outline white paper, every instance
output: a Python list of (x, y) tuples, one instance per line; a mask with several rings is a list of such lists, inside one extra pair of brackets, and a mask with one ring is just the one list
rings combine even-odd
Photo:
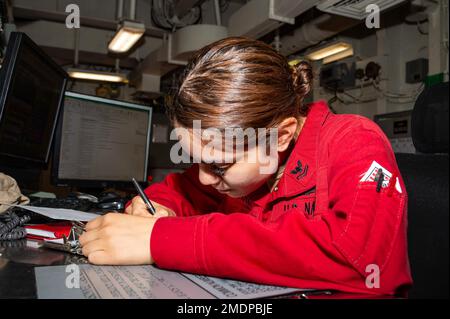
[(70, 265), (66, 266), (59, 266), (39, 267), (35, 268), (37, 291), (39, 299), (70, 299), (74, 298), (81, 299), (213, 299), (215, 297), (177, 272), (162, 270), (152, 266), (107, 266), (79, 265), (78, 271), (79, 275), (78, 287), (68, 287), (66, 283), (68, 276), (75, 273), (75, 265)]
[(107, 266), (79, 265), (79, 288), (67, 288), (66, 279), (69, 273), (74, 265), (67, 266), (35, 267), (36, 281), (39, 299), (83, 298), (88, 299), (211, 299), (217, 298), (222, 299), (249, 299), (283, 295), (296, 292), (309, 291), (295, 288), (291, 288), (261, 285), (250, 283), (205, 276), (181, 273), (163, 270), (153, 266)]
[(51, 238), (56, 238), (55, 234), (54, 232), (38, 229), (29, 228), (25, 228), (26, 232), (28, 235), (32, 235), (40, 237)]
[(251, 283), (240, 281), (219, 278), (200, 275), (188, 274), (183, 273), (183, 275), (187, 277), (194, 282), (212, 294), (219, 299), (256, 299), (289, 294), (299, 292), (311, 291), (311, 289), (305, 289), (291, 288)]
[(86, 222), (99, 217), (99, 215), (70, 209), (40, 207), (21, 205), (11, 205), (9, 206), (19, 207), (36, 213), (53, 219), (60, 220), (77, 221)]

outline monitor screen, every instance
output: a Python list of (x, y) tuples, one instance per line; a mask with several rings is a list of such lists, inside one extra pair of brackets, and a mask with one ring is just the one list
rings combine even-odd
[(129, 183), (133, 177), (142, 182), (147, 181), (147, 166), (149, 154), (149, 145), (151, 129), (152, 108), (143, 105), (108, 99), (71, 92), (66, 92), (61, 118), (55, 140), (55, 148), (54, 175), (57, 185), (70, 185), (84, 187), (104, 187), (122, 182)]
[(65, 71), (48, 57), (29, 37), (22, 33), (12, 33), (6, 52), (6, 57), (1, 68), (0, 81), (0, 155), (9, 159), (14, 158), (46, 164), (48, 160), (54, 132), (67, 80), (67, 75)]

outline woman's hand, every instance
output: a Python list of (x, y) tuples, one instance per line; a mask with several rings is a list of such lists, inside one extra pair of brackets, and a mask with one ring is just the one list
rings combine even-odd
[(109, 214), (99, 217), (86, 224), (86, 231), (80, 236), (79, 241), (82, 247), (82, 252), (88, 259), (90, 263), (100, 265), (133, 265), (152, 264), (153, 260), (151, 256), (150, 247), (150, 239), (153, 227), (158, 217), (147, 217), (127, 215), (115, 213), (109, 213)]
[[(152, 217), (151, 213), (148, 211), (147, 207), (144, 202), (140, 196), (135, 196), (132, 200), (131, 204), (125, 209), (125, 213), (130, 215), (146, 217)], [(152, 201), (151, 201), (156, 211), (155, 217), (159, 217), (176, 216), (176, 214), (170, 209), (164, 206), (159, 204)]]

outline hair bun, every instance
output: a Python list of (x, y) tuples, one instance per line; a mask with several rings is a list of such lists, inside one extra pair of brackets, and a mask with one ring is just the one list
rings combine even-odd
[(292, 72), (293, 82), (294, 88), (297, 94), (303, 99), (311, 90), (312, 82), (313, 78), (313, 74), (311, 65), (308, 62), (302, 61), (296, 65), (292, 67)]

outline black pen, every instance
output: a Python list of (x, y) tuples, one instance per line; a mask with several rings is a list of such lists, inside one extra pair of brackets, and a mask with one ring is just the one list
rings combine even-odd
[(154, 207), (149, 199), (138, 183), (133, 177), (132, 180), (132, 181), (141, 198), (142, 198), (147, 207), (147, 208), (152, 215), (156, 215), (156, 211)]

